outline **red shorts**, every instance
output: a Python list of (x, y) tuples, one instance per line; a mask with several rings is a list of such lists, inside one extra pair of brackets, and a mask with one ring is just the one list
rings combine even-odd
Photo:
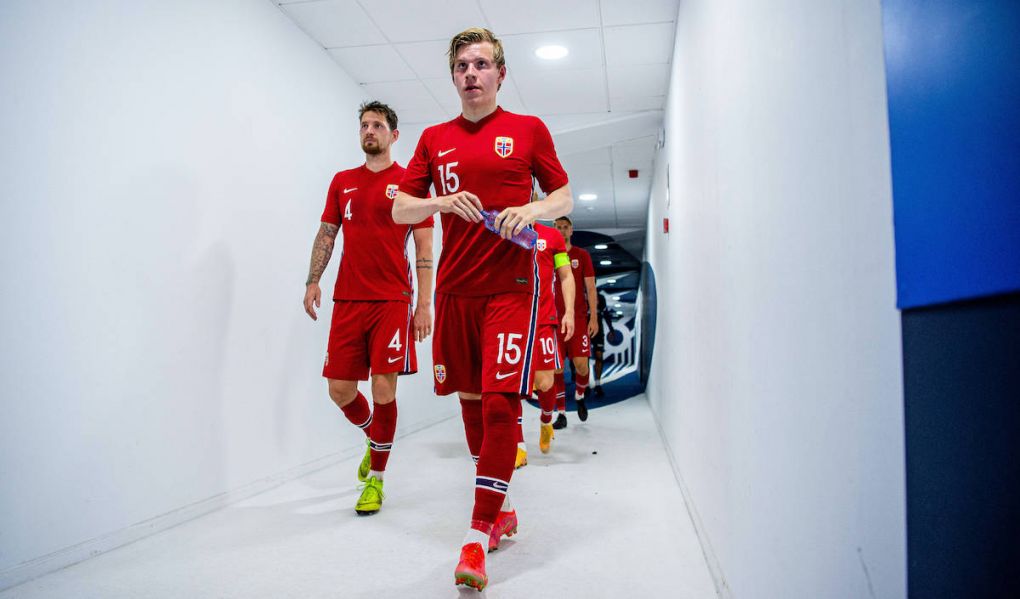
[(587, 331), (587, 319), (577, 319), (575, 323), (574, 333), (569, 340), (564, 341), (561, 333), (557, 332), (557, 339), (559, 340), (561, 353), (565, 356), (570, 358), (585, 357), (590, 357), (591, 353), (591, 348)]
[(562, 368), (561, 353), (559, 346), (558, 333), (558, 325), (554, 324), (546, 324), (538, 326), (536, 334), (533, 368), (536, 372), (558, 370)]
[(371, 374), (386, 374), (390, 373), (409, 374), (417, 371), (416, 356), (413, 333), (413, 311), (408, 303), (396, 301), (341, 301), (334, 302), (331, 326), (325, 363), (323, 369), (323, 376), (330, 379), (343, 380), (367, 380), (371, 369)]
[(508, 293), (485, 296), (465, 296), (437, 293), (433, 351), (435, 392), (438, 396), (457, 392), (477, 394), (488, 392), (529, 395), (533, 381), (532, 367), (537, 311), (536, 296), (520, 293)]

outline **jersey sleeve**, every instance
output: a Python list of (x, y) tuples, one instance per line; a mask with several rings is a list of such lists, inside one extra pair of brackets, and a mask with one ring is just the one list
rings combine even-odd
[(542, 189), (547, 194), (568, 184), (568, 177), (557, 156), (552, 138), (545, 124), (537, 116), (534, 120), (532, 170)]
[(582, 276), (585, 278), (590, 277), (594, 277), (595, 275), (592, 262), (590, 255), (587, 251), (583, 251), (581, 255), (582, 269)]
[(424, 220), (419, 223), (412, 225), (412, 229), (414, 230), (428, 228), (434, 228), (434, 220), (433, 216), (429, 216)]
[(325, 206), (320, 221), (340, 226), (341, 222), (340, 217), (340, 209), (338, 201), (341, 175), (338, 172), (332, 179), (327, 195)]
[(422, 198), (427, 197), (432, 181), (429, 163), (429, 147), (430, 129), (426, 129), (419, 140), (413, 156), (407, 166), (399, 187), (400, 191), (412, 196)]

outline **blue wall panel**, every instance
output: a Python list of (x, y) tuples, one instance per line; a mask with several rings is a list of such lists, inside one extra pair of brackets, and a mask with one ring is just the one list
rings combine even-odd
[(887, 71), (899, 307), (908, 308), (1020, 290), (1020, 0), (883, 0), (883, 13)]

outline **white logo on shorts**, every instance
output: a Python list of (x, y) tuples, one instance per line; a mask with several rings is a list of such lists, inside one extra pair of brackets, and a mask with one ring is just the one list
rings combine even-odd
[(395, 358), (389, 358), (387, 359), (388, 363), (394, 363), (404, 358), (401, 356), (399, 356)]
[(518, 371), (511, 371), (513, 372), (505, 373), (497, 372), (495, 376), (497, 380), (503, 380), (517, 374)]

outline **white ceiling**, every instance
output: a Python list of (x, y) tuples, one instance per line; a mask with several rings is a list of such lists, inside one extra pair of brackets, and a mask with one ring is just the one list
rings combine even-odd
[[(626, 230), (645, 227), (652, 166), (668, 84), (678, 0), (301, 0), (277, 2), (281, 9), (373, 97), (394, 106), (403, 126), (443, 122), (459, 114), (459, 100), (452, 84), (445, 51), (451, 35), (472, 26), (487, 26), (503, 41), (509, 74), (499, 94), (499, 102), (508, 111), (538, 115), (549, 125), (575, 194), (575, 229)], [(571, 53), (560, 61), (537, 59), (533, 50), (548, 43), (566, 46)], [(589, 202), (576, 201), (579, 193), (596, 193), (599, 199)], [(628, 169), (639, 169), (638, 179), (627, 178)]]

